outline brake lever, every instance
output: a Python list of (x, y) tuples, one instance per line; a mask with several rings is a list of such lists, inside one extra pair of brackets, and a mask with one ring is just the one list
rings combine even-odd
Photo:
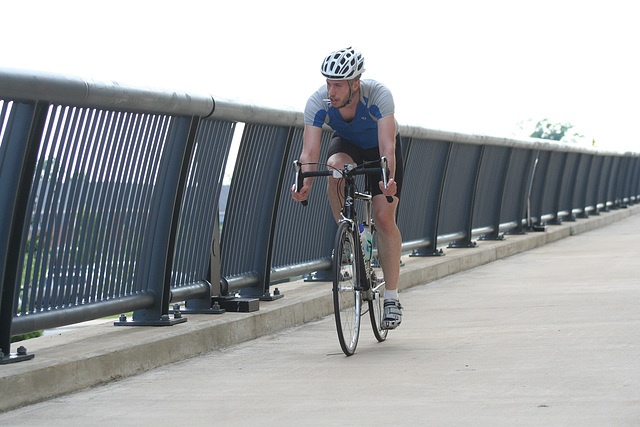
[[(386, 189), (388, 188), (387, 184), (388, 178), (390, 171), (388, 167), (388, 162), (386, 157), (382, 156), (380, 159), (380, 162), (382, 170), (382, 175), (384, 187)], [(393, 197), (389, 196), (386, 196), (387, 202), (389, 203), (393, 203)]]
[[(301, 175), (301, 166), (302, 166), (299, 160), (295, 160), (293, 164), (295, 173), (295, 191), (298, 192), (300, 191), (303, 185), (303, 178)], [(300, 202), (303, 206), (307, 206), (308, 204), (308, 200), (304, 200)]]

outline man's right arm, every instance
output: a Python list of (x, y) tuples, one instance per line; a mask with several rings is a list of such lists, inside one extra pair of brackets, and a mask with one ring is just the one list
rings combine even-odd
[[(323, 128), (307, 124), (305, 127), (303, 137), (303, 149), (299, 159), (303, 165), (302, 170), (305, 171), (318, 169), (316, 164), (308, 165), (305, 163), (318, 163), (321, 146), (322, 129)], [(304, 180), (303, 186), (297, 194), (292, 187), (292, 198), (297, 201), (302, 201), (308, 198), (314, 178), (313, 177), (309, 177)]]

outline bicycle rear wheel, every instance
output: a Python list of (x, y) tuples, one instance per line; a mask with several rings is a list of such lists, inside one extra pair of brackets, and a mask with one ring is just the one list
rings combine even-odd
[(344, 222), (340, 224), (335, 238), (333, 266), (333, 294), (335, 319), (338, 337), (343, 352), (348, 356), (354, 354), (358, 342), (360, 326), (362, 298), (359, 284), (360, 274), (357, 255), (361, 251), (358, 241), (354, 239), (354, 234), (349, 223)]
[[(384, 298), (385, 284), (383, 280), (380, 284), (374, 275), (374, 279), (371, 284), (373, 297), (368, 301), (369, 305), (369, 311), (371, 323), (374, 335), (379, 342), (385, 341), (389, 330), (381, 328), (384, 309)], [(372, 242), (374, 246), (373, 256), (369, 263), (376, 269), (376, 268), (380, 271), (380, 263), (377, 254), (377, 242), (375, 228), (372, 232)]]

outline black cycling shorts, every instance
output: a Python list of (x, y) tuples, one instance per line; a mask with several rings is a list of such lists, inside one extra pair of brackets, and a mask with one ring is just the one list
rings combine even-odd
[[(351, 143), (344, 139), (334, 132), (328, 148), (327, 158), (330, 158), (333, 154), (340, 153), (344, 153), (350, 156), (356, 164), (360, 164), (366, 161), (375, 161), (380, 159), (379, 147), (375, 147), (370, 149), (364, 149)], [(394, 179), (397, 185), (396, 197), (400, 198), (404, 170), (403, 165), (402, 148), (400, 135), (396, 135), (396, 148), (395, 153), (396, 167)], [(371, 193), (373, 197), (382, 193), (378, 184), (382, 179), (381, 172), (379, 175), (373, 174), (366, 176), (366, 184), (367, 188)]]

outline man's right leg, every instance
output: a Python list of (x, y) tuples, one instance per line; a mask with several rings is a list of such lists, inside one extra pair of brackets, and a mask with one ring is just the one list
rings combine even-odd
[[(329, 175), (328, 181), (327, 192), (333, 215), (337, 223), (342, 218), (341, 214), (341, 210), (343, 206), (344, 190), (344, 181), (341, 179), (336, 179)], [(330, 168), (342, 169), (347, 164), (354, 163), (354, 160), (350, 156), (345, 153), (338, 152), (330, 156), (328, 160), (328, 164)]]

